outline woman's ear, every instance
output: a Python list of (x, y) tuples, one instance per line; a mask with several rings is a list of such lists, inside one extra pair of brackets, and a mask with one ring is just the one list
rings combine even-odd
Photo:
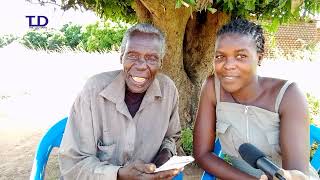
[(257, 62), (258, 66), (262, 66), (261, 65), (263, 59), (264, 53), (258, 53), (258, 64)]

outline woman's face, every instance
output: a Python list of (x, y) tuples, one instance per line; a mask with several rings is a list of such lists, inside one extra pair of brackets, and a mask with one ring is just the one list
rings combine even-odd
[(215, 56), (214, 60), (215, 70), (216, 74), (220, 81), (221, 85), (226, 91), (231, 93), (236, 92), (247, 86), (255, 79), (256, 75), (256, 69), (262, 58), (262, 54), (257, 52), (255, 41), (249, 36), (236, 33), (227, 33), (218, 37), (216, 42), (215, 51)]

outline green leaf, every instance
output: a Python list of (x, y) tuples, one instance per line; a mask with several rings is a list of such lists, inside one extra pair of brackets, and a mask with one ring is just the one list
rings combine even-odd
[(263, 0), (263, 4), (267, 5), (268, 4), (269, 4), (271, 0)]
[(209, 7), (207, 8), (206, 9), (213, 14), (217, 11), (217, 9)]
[(279, 0), (279, 4), (278, 8), (280, 9), (286, 5), (287, 1), (288, 0)]
[(234, 7), (233, 6), (232, 0), (228, 0), (228, 4), (227, 4), (229, 11), (232, 11)]
[(275, 30), (276, 32), (280, 24), (280, 22), (279, 18), (273, 18), (272, 21), (271, 26), (271, 30), (275, 32)]
[(187, 3), (191, 5), (196, 5), (196, 4), (195, 0), (185, 0), (186, 2)]
[(181, 0), (177, 0), (176, 3), (175, 8), (178, 9), (176, 8), (181, 8), (182, 5)]
[(245, 9), (250, 11), (254, 11), (255, 9), (255, 0), (250, 0), (246, 1), (245, 5)]

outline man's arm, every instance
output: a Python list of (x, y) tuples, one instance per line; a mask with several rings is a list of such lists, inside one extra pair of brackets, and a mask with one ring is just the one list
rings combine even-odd
[(102, 162), (96, 157), (97, 151), (97, 140), (94, 133), (92, 118), (91, 113), (90, 98), (86, 97), (80, 95), (76, 100), (72, 108), (67, 124), (59, 151), (59, 162), (60, 166), (61, 174), (65, 180), (72, 179), (104, 179), (117, 180), (117, 173), (120, 166), (115, 166), (110, 164), (106, 161)]
[(168, 129), (166, 133), (165, 137), (162, 142), (162, 144), (157, 155), (153, 161), (156, 165), (158, 167), (160, 166), (170, 159), (172, 156), (177, 154), (176, 147), (176, 142), (180, 139), (181, 129), (179, 115), (178, 107), (179, 105), (179, 101), (178, 92), (176, 88), (175, 91), (173, 103), (173, 109), (171, 114), (170, 117)]

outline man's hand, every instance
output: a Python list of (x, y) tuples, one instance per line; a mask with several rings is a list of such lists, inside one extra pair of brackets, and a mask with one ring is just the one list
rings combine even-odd
[(143, 161), (139, 160), (119, 169), (118, 174), (118, 180), (139, 180), (143, 179), (148, 180), (167, 180), (171, 179), (175, 176), (180, 172), (180, 170), (176, 169), (159, 172), (158, 173), (154, 173), (156, 166), (153, 164), (145, 164)]
[[(284, 178), (287, 180), (307, 180), (309, 179), (306, 175), (301, 172), (297, 170), (283, 170), (284, 172)], [(260, 180), (268, 180), (268, 177), (266, 175), (262, 175), (260, 178)]]
[(166, 149), (162, 149), (161, 152), (160, 151), (154, 159), (153, 162), (156, 166), (157, 167), (159, 167), (169, 160), (172, 156), (171, 152), (168, 149), (164, 148)]

